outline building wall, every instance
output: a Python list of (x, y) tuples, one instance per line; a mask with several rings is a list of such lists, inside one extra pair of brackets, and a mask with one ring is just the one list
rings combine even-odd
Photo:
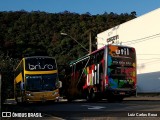
[[(139, 89), (142, 93), (142, 90), (144, 91), (148, 91), (147, 86), (145, 90), (145, 86), (142, 86), (145, 81), (146, 77), (141, 76), (141, 75), (150, 76), (150, 81), (155, 81), (159, 83), (159, 88), (160, 86), (160, 38), (160, 8), (157, 9), (139, 17), (122, 24), (121, 24), (103, 32), (98, 34), (97, 37), (97, 49), (98, 49), (107, 44), (112, 44), (112, 39), (114, 42), (113, 44), (121, 43), (123, 45), (131, 46), (136, 48), (137, 58), (137, 63), (138, 83), (138, 87), (140, 84), (140, 88), (142, 87), (143, 89)], [(156, 72), (159, 77), (154, 78), (151, 74)], [(151, 73), (147, 75), (145, 73)], [(110, 40), (110, 42), (106, 41)], [(154, 87), (154, 85), (151, 86)]]
[(138, 79), (138, 83), (137, 88), (138, 93), (160, 93), (160, 72), (152, 72), (150, 73), (139, 74), (137, 75)]

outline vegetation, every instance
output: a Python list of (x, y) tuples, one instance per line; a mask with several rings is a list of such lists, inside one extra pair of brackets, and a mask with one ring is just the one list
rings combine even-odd
[(126, 13), (120, 15), (113, 13), (105, 13), (101, 15), (92, 15), (88, 12), (84, 14), (70, 13), (69, 11), (65, 11), (61, 13), (48, 13), (37, 11), (29, 12), (23, 11), (9, 12), (0, 12), (0, 71), (2, 75), (2, 87), (5, 86), (2, 90), (2, 94), (6, 94), (9, 88), (12, 92), (13, 86), (13, 70), (21, 58), (25, 56), (42, 55), (52, 56), (56, 58), (59, 65), (66, 64), (72, 60), (76, 59), (88, 53), (79, 45), (72, 39), (68, 36), (63, 36), (59, 33), (64, 32), (71, 36), (84, 46), (87, 50), (89, 47), (89, 34), (91, 31), (92, 37), (92, 50), (96, 50), (96, 40), (95, 38), (97, 34), (110, 28), (132, 19), (136, 17), (136, 12), (131, 12), (130, 14)]

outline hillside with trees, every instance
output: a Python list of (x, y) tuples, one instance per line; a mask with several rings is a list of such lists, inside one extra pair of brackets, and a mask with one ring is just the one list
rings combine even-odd
[(118, 14), (114, 13), (109, 13), (105, 12), (104, 14), (91, 15), (90, 13), (81, 14), (75, 13), (70, 13), (69, 11), (65, 11), (61, 13), (49, 13), (37, 11), (28, 12), (23, 10), (22, 11), (8, 12), (0, 12), (0, 71), (2, 75), (2, 89), (3, 91), (2, 96), (8, 94), (6, 95), (13, 96), (7, 93), (13, 94), (8, 91), (13, 89), (13, 70), (22, 57), (27, 56), (43, 55), (52, 56), (56, 58), (58, 65), (64, 65), (68, 63), (72, 60), (74, 60), (88, 53), (79, 45), (73, 40), (69, 37), (60, 35), (61, 32), (66, 33), (71, 36), (84, 46), (87, 49), (89, 49), (89, 33), (91, 32), (92, 38), (91, 36), (92, 42), (92, 50), (96, 50), (96, 38), (95, 38), (97, 34), (115, 26), (130, 20), (136, 18), (136, 12), (134, 11), (129, 14), (127, 13)]

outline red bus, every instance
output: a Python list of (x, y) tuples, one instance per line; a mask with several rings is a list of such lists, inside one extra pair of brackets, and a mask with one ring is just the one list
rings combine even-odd
[(124, 97), (135, 96), (136, 94), (136, 83), (137, 79), (136, 74), (136, 53), (134, 48), (125, 46), (111, 45), (107, 45), (102, 48), (95, 51), (74, 61), (72, 61), (66, 69), (66, 74), (65, 78), (62, 82), (65, 87), (63, 87), (65, 94), (66, 98), (70, 101), (75, 99), (79, 99), (84, 98), (88, 101), (93, 101), (103, 99), (107, 99), (111, 102), (115, 100), (122, 101)]

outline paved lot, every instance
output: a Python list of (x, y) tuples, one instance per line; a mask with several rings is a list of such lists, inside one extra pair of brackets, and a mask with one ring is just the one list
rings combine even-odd
[(125, 100), (140, 100), (144, 101), (149, 100), (160, 100), (160, 95), (153, 95), (155, 96), (149, 95), (144, 95), (146, 96), (142, 95), (138, 95), (140, 96), (133, 97), (129, 97), (124, 99)]
[[(137, 95), (139, 96), (134, 97), (136, 96), (133, 97), (129, 97), (123, 99), (125, 100), (134, 101), (138, 100), (136, 101), (154, 101), (155, 100), (160, 101), (160, 95)], [(5, 102), (5, 104), (16, 104), (16, 103), (15, 99), (7, 99)], [(60, 102), (64, 102), (68, 100), (64, 99), (62, 99), (61, 97)], [(79, 101), (86, 101), (84, 100), (76, 100)]]
[[(148, 120), (150, 119), (155, 120), (159, 119), (160, 113), (160, 97), (159, 95), (155, 96), (148, 96), (144, 95), (146, 96), (129, 97), (124, 99), (124, 101), (119, 103), (108, 103), (107, 100), (102, 101), (95, 103), (88, 103), (83, 100), (79, 100), (70, 103), (66, 102), (66, 99), (62, 99), (59, 103), (39, 104), (30, 104), (26, 106), (17, 105), (14, 99), (8, 99), (6, 104), (5, 107), (7, 111), (18, 113), (26, 113), (31, 112), (31, 113), (35, 112), (42, 113), (43, 116), (42, 119), (51, 120), (53, 119), (58, 120), (70, 120), (71, 118), (77, 120), (83, 120), (81, 119), (88, 120), (92, 120), (96, 119), (103, 120), (121, 120), (136, 119), (141, 120), (145, 119)], [(127, 117), (128, 113), (133, 114), (131, 113), (136, 113), (140, 114), (142, 113), (146, 114), (146, 112), (153, 113), (157, 112), (155, 113), (159, 116), (157, 117)], [(26, 118), (29, 120), (35, 119), (33, 118)], [(18, 120), (23, 120), (22, 118), (18, 118)], [(82, 116), (86, 114), (88, 115), (86, 116)], [(98, 116), (94, 117), (94, 116), (98, 114)], [(15, 119), (17, 120), (17, 118), (13, 118)]]

